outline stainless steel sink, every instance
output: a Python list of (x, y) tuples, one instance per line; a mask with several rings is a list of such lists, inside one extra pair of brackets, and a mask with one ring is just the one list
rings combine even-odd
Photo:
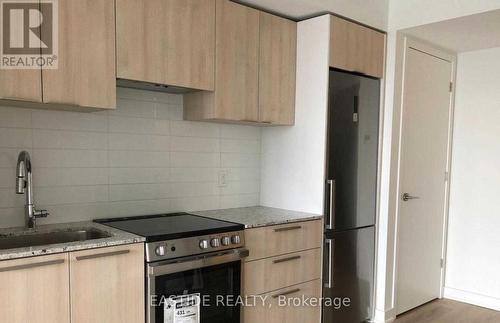
[(47, 232), (32, 233), (9, 236), (0, 236), (0, 249), (9, 249), (54, 244), (81, 241), (111, 237), (109, 233), (93, 228), (85, 228), (87, 229), (75, 230), (66, 230)]

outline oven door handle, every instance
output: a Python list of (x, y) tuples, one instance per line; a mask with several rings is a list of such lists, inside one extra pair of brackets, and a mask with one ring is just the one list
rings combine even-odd
[(195, 257), (184, 259), (181, 261), (165, 261), (147, 264), (148, 276), (153, 277), (175, 273), (196, 269), (237, 261), (249, 256), (249, 250), (244, 248), (239, 248), (225, 252), (213, 253)]

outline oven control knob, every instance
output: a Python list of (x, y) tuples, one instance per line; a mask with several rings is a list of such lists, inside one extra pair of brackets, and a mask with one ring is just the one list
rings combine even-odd
[(241, 239), (239, 235), (233, 235), (231, 238), (232, 243), (235, 244), (239, 244), (241, 243)]
[(231, 239), (229, 237), (225, 236), (223, 238), (222, 236), (221, 242), (223, 246), (227, 246), (230, 245), (231, 241)]
[(200, 249), (208, 249), (209, 245), (208, 240), (204, 240), (206, 239), (202, 240), (199, 241), (199, 245)]
[(210, 243), (213, 248), (216, 248), (220, 246), (220, 240), (217, 238), (213, 238), (215, 239), (212, 239)]
[(164, 256), (166, 251), (166, 250), (165, 246), (161, 245), (160, 245), (155, 248), (155, 254), (158, 256)]

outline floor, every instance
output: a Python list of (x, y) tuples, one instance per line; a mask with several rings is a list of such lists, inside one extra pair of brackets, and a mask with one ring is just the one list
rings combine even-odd
[(398, 316), (394, 323), (430, 323), (434, 322), (439, 323), (500, 323), (500, 312), (495, 311), (467, 304), (444, 299), (431, 302), (406, 313)]

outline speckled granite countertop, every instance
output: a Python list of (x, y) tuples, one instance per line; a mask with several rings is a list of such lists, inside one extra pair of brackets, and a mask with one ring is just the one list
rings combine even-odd
[(84, 229), (94, 229), (102, 231), (110, 235), (110, 237), (63, 243), (26, 247), (11, 249), (0, 249), (0, 261), (3, 260), (27, 257), (67, 252), (88, 249), (113, 246), (127, 244), (143, 242), (145, 239), (139, 236), (103, 225), (87, 221), (88, 222), (79, 222), (56, 224), (38, 226), (35, 230), (28, 230), (23, 227), (10, 228), (0, 229), (0, 248), (2, 248), (2, 243), (6, 243), (1, 239), (11, 236), (27, 235), (35, 233), (43, 233), (55, 231), (76, 231)]
[(204, 211), (191, 212), (191, 213), (207, 217), (244, 224), (246, 228), (253, 228), (265, 226), (298, 222), (321, 219), (322, 215), (294, 211), (260, 206), (253, 207), (249, 207)]

